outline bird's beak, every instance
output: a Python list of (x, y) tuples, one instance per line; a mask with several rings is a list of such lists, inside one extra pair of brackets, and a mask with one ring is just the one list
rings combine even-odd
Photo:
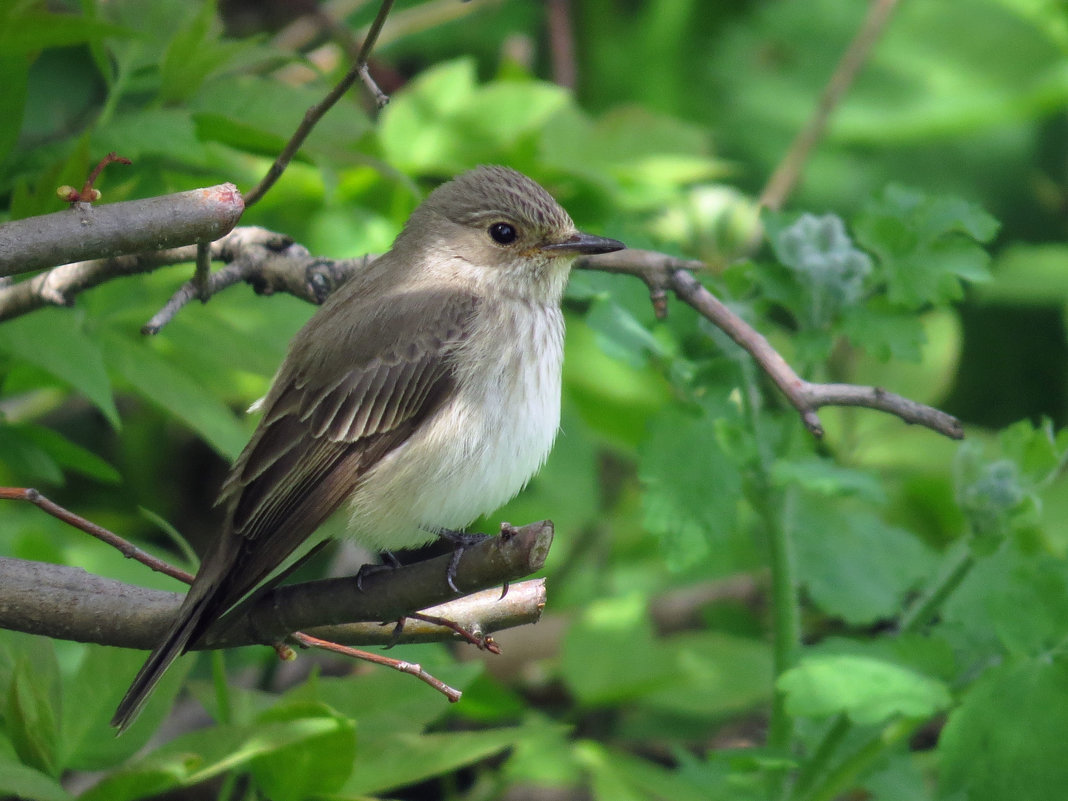
[(625, 245), (621, 242), (613, 239), (577, 232), (563, 241), (545, 244), (540, 246), (540, 250), (566, 254), (589, 255), (607, 253), (625, 249)]

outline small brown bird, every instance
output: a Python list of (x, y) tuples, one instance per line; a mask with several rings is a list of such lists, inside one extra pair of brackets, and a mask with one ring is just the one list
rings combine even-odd
[(263, 417), (222, 489), (220, 501), (227, 509), (226, 527), (206, 555), (173, 624), (136, 677), (111, 722), (121, 730), (129, 726), (168, 666), (235, 604), (280, 567), (341, 505), (348, 505), (348, 534), (363, 545), (382, 550), (416, 547), (498, 508), (520, 491), (548, 457), (559, 423), (564, 324), (559, 305), (572, 261), (580, 254), (608, 253), (625, 247), (617, 241), (578, 232), (569, 216), (541, 186), (515, 170), (484, 165), (435, 189), (411, 216), (389, 251), (336, 290), (296, 336), (261, 408)]

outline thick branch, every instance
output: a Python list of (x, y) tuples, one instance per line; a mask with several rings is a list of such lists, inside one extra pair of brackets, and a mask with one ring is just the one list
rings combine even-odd
[[(705, 268), (702, 262), (681, 259), (657, 252), (631, 249), (577, 260), (576, 267), (637, 276), (649, 286), (654, 307), (661, 318), (667, 311), (667, 290), (671, 291), (728, 334), (754, 358), (801, 415), (806, 427), (817, 437), (824, 432), (815, 411), (827, 405), (863, 406), (891, 413), (910, 423), (919, 424), (953, 438), (961, 438), (964, 432), (957, 418), (876, 387), (816, 384), (803, 380), (761, 334), (743, 321), (694, 278), (691, 272)], [(376, 257), (372, 254), (358, 259), (336, 260), (314, 257), (286, 237), (258, 228), (238, 228), (210, 246), (210, 258), (227, 262), (226, 267), (187, 282), (144, 327), (145, 333), (156, 333), (193, 299), (203, 299), (243, 281), (262, 293), (286, 292), (318, 305), (341, 283)], [(131, 262), (114, 260), (71, 265), (71, 273), (59, 273), (68, 268), (58, 268), (31, 281), (0, 290), (0, 319), (22, 313), (45, 301), (32, 293), (29, 300), (16, 294), (22, 286), (49, 277), (50, 285), (62, 288), (67, 295), (107, 279), (109, 269), (120, 275), (146, 271), (160, 265), (196, 259), (196, 247), (155, 254)]]
[[(76, 203), (71, 208), (51, 214), (19, 220), (0, 225), (0, 276), (17, 274), (91, 258), (99, 259), (214, 240), (232, 229), (243, 213), (244, 202), (240, 193), (231, 183), (164, 196), (104, 205)], [(65, 305), (69, 300), (61, 291), (55, 291), (48, 302)]]
[[(215, 634), (201, 647), (218, 648), (278, 641), (296, 629), (321, 638), (360, 644), (389, 642), (393, 628), (377, 625), (382, 621), (394, 621), (418, 609), (487, 632), (538, 620), (544, 600), (544, 588), (539, 580), (512, 587), (502, 601), (500, 590), (481, 591), (528, 575), (541, 567), (552, 539), (552, 524), (544, 522), (521, 527), (514, 536), (493, 537), (465, 550), (454, 580), (463, 593), (479, 593), (458, 598), (446, 587), (445, 572), (451, 555), (366, 576), (361, 593), (352, 579), (339, 579), (282, 587), (264, 596), (245, 615), (229, 620), (225, 634)], [(77, 568), (0, 557), (0, 628), (78, 641), (133, 648), (152, 649), (170, 623), (183, 594), (146, 589), (93, 575)], [(400, 641), (453, 639), (453, 631), (414, 622), (402, 632)]]

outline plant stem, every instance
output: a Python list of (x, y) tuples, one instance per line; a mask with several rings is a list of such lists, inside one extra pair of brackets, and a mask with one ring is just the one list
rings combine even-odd
[(960, 584), (975, 565), (975, 558), (969, 543), (966, 539), (947, 555), (942, 571), (934, 583), (902, 616), (898, 625), (899, 633), (911, 633), (918, 630), (931, 620), (948, 597)]
[[(753, 501), (764, 522), (768, 541), (771, 582), (774, 681), (796, 664), (800, 647), (801, 635), (796, 558), (793, 545), (792, 526), (796, 502), (796, 489), (791, 486), (781, 491), (775, 488), (772, 477), (774, 452), (760, 417), (760, 390), (753, 365), (747, 360), (740, 363), (743, 376), (743, 402), (757, 449), (756, 473), (753, 485)], [(785, 696), (774, 687), (767, 741), (768, 748), (787, 752), (791, 750), (794, 732), (793, 720), (785, 710)], [(788, 775), (786, 768), (768, 773), (770, 796), (782, 795)]]
[(811, 793), (803, 797), (805, 801), (833, 801), (854, 785), (856, 779), (882, 756), (884, 752), (908, 737), (924, 721), (907, 718), (897, 720), (885, 727), (880, 733), (841, 764)]

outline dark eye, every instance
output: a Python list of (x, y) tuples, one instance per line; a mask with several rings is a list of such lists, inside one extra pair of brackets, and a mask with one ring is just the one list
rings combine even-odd
[(504, 245), (511, 244), (516, 240), (518, 235), (515, 227), (508, 223), (502, 222), (498, 222), (491, 225), (488, 230), (491, 237), (498, 243)]

